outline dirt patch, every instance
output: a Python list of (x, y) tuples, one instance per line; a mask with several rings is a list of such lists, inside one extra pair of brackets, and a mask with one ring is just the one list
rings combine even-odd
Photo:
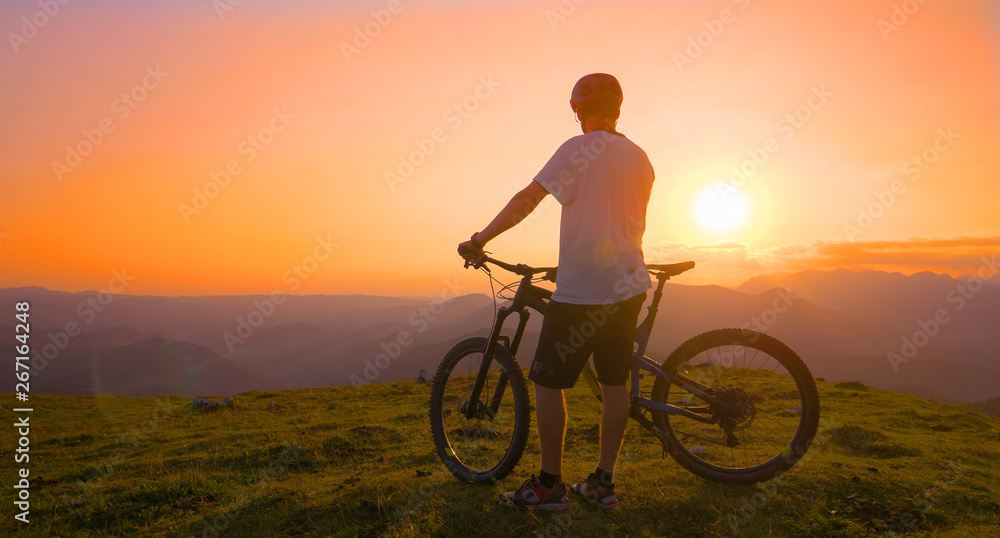
[(919, 450), (893, 442), (884, 434), (857, 426), (847, 425), (830, 430), (832, 443), (842, 448), (851, 455), (881, 459), (886, 459), (910, 456), (916, 456), (922, 454)]
[(600, 440), (600, 426), (596, 424), (583, 428), (568, 428), (565, 439), (565, 447), (584, 446), (597, 446)]
[(172, 504), (170, 507), (176, 510), (198, 510), (215, 501), (216, 497), (214, 494), (206, 494), (202, 495), (190, 495), (183, 499)]
[(380, 438), (386, 435), (394, 432), (394, 430), (380, 426), (359, 426), (351, 429), (350, 431), (362, 437), (369, 437)]

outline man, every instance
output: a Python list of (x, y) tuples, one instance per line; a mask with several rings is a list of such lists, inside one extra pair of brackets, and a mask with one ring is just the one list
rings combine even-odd
[(500, 502), (522, 509), (560, 510), (568, 508), (567, 489), (561, 479), (561, 463), (566, 424), (566, 411), (563, 389), (572, 387), (592, 353), (601, 387), (603, 406), (598, 467), (587, 479), (570, 487), (570, 491), (606, 509), (617, 506), (613, 483), (613, 471), (624, 434), (630, 402), (626, 386), (638, 315), (651, 283), (641, 249), (646, 210), (654, 177), (653, 169), (644, 151), (615, 129), (624, 95), (616, 77), (598, 72), (582, 77), (573, 88), (570, 104), (585, 134), (566, 140), (528, 186), (516, 194), (484, 230), (476, 233), (458, 248), (467, 260), (477, 260), (484, 255), (484, 245), (525, 218), (547, 194), (552, 194), (562, 206), (556, 290), (545, 312), (539, 342), (529, 375), (534, 384), (542, 471), (528, 479), (520, 489), (497, 496)]

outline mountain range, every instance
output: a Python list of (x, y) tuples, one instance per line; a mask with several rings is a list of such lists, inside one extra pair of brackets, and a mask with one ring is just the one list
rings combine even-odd
[[(13, 314), (15, 301), (30, 301), (32, 392), (67, 394), (177, 395), (223, 395), (252, 389), (279, 390), (413, 379), (422, 368), (433, 373), (447, 349), (464, 338), (485, 335), (494, 320), (494, 300), (487, 295), (469, 294), (447, 299), (348, 295), (285, 296), (282, 301), (268, 296), (229, 296), (171, 297), (101, 294), (95, 291), (70, 293), (33, 287), (0, 289), (0, 307)], [(948, 401), (974, 402), (1000, 396), (1000, 285), (930, 273), (912, 274), (838, 270), (765, 275), (753, 278), (734, 288), (667, 283), (647, 355), (661, 361), (681, 342), (704, 331), (722, 327), (747, 327), (765, 331), (786, 343), (806, 361), (815, 376), (834, 381), (860, 381), (868, 385)], [(518, 358), (523, 366), (530, 364), (541, 320), (537, 312), (530, 320)], [(14, 342), (14, 315), (0, 325), (0, 341)], [(0, 347), (0, 358), (13, 358), (13, 345)]]

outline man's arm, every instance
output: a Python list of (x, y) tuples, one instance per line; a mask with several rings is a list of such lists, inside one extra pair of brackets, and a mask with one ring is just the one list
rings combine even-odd
[(550, 193), (538, 182), (532, 181), (529, 185), (514, 195), (506, 205), (482, 231), (474, 234), (475, 242), (480, 244), (478, 246), (471, 240), (464, 242), (459, 245), (460, 250), (471, 251), (477, 257), (483, 255), (483, 246), (491, 240), (508, 230), (520, 222), (536, 208), (544, 197)]
[(539, 182), (532, 181), (529, 185), (514, 195), (508, 203), (497, 215), (484, 230), (476, 234), (476, 240), (483, 245), (519, 223), (530, 214), (549, 193)]

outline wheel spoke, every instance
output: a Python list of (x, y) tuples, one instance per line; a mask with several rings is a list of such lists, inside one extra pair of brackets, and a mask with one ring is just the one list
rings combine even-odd
[[(439, 402), (439, 413), (432, 415), (432, 429), (439, 429), (440, 433), (435, 433), (435, 441), (443, 458), (450, 460), (455, 474), (457, 468), (465, 469), (462, 476), (483, 475), (488, 479), (495, 474), (509, 472), (516, 460), (501, 471), (496, 470), (509, 453), (520, 454), (525, 440), (524, 434), (516, 434), (517, 430), (526, 432), (526, 428), (515, 428), (520, 421), (527, 421), (527, 394), (520, 372), (507, 372), (505, 364), (514, 363), (513, 359), (494, 356), (490, 360), (479, 396), (474, 402), (471, 398), (473, 388), (487, 358), (480, 347), (469, 344), (464, 352), (451, 359), (450, 373), (435, 385), (435, 392), (432, 396), (432, 409), (438, 409), (433, 402)], [(494, 415), (491, 408), (500, 379), (505, 374), (507, 383)], [(466, 418), (466, 409), (473, 418)]]
[[(716, 410), (730, 417), (716, 424), (705, 424), (680, 415), (654, 414), (654, 418), (663, 421), (681, 446), (692, 457), (709, 467), (733, 471), (746, 470), (777, 461), (805, 424), (804, 412), (800, 411), (797, 417), (789, 408), (795, 405), (805, 406), (807, 402), (789, 367), (788, 360), (767, 351), (767, 347), (738, 338), (734, 340), (729, 334), (719, 336), (715, 345), (704, 345), (690, 354), (688, 360), (677, 363), (676, 370), (709, 388), (712, 397), (736, 409), (736, 413)], [(685, 407), (706, 405), (713, 409), (712, 404), (671, 383), (663, 383), (660, 397), (664, 402)], [(727, 440), (731, 434), (738, 444), (730, 447)], [(722, 425), (726, 423), (733, 433), (727, 434)]]

